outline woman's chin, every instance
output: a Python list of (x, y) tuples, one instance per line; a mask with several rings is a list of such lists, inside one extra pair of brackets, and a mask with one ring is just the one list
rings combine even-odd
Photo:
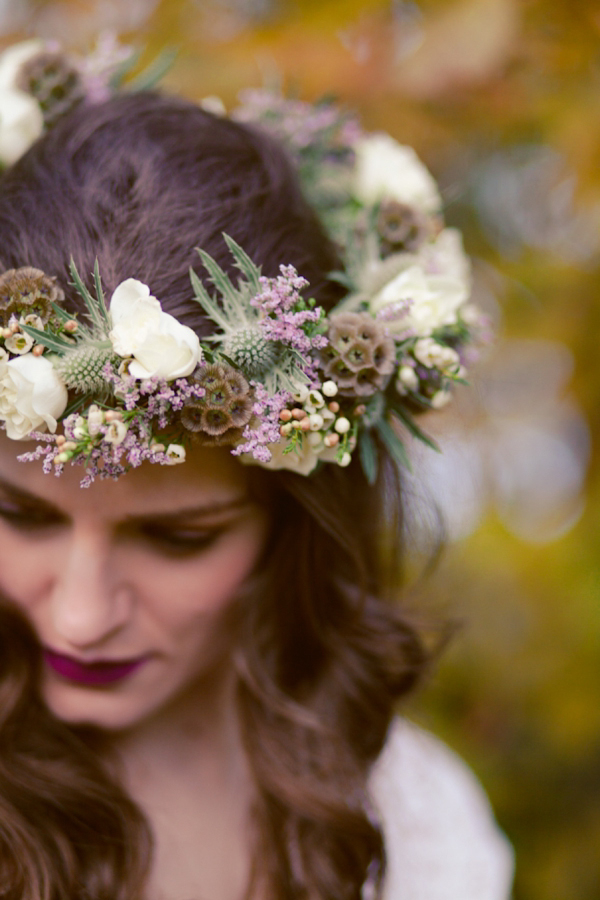
[(134, 676), (117, 684), (107, 684), (85, 685), (72, 682), (50, 671), (46, 676), (43, 687), (43, 697), (48, 708), (55, 718), (72, 725), (88, 725), (110, 730), (124, 729), (134, 726), (150, 716), (169, 699), (170, 692), (165, 691), (165, 684), (153, 691), (148, 690), (147, 685), (137, 684)]

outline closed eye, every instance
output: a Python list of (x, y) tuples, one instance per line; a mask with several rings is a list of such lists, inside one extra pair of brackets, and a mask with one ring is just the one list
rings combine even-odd
[(24, 504), (6, 499), (0, 499), (0, 517), (12, 527), (20, 530), (33, 532), (56, 527), (66, 523), (67, 518), (49, 506)]
[(225, 528), (197, 529), (177, 529), (146, 523), (136, 529), (137, 535), (154, 549), (166, 556), (177, 558), (191, 556), (204, 550), (211, 546), (223, 532)]

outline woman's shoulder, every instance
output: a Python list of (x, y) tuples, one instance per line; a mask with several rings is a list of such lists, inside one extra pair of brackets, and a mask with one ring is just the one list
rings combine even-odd
[(401, 718), (392, 723), (385, 746), (371, 773), (370, 787), (372, 799), (380, 815), (385, 838), (388, 863), (383, 900), (506, 900), (510, 897), (513, 868), (513, 851), (496, 824), (487, 797), (473, 773), (457, 755), (431, 734)]

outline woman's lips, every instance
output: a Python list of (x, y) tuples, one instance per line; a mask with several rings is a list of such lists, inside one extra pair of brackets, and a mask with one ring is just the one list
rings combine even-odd
[(147, 661), (147, 656), (132, 659), (113, 662), (100, 660), (93, 663), (83, 663), (71, 657), (46, 649), (44, 649), (44, 659), (47, 665), (63, 678), (80, 684), (101, 686), (111, 684), (120, 680), (131, 674)]

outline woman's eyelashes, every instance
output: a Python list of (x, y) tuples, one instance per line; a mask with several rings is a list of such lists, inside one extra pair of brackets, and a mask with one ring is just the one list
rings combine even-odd
[(164, 526), (159, 524), (147, 523), (130, 530), (130, 537), (138, 537), (144, 542), (150, 545), (164, 555), (175, 557), (191, 556), (209, 548), (225, 530), (223, 526), (208, 529), (188, 528), (175, 528), (171, 526)]
[(25, 531), (41, 531), (65, 524), (67, 520), (60, 512), (44, 505), (24, 504), (4, 498), (0, 498), (0, 518), (13, 527)]

